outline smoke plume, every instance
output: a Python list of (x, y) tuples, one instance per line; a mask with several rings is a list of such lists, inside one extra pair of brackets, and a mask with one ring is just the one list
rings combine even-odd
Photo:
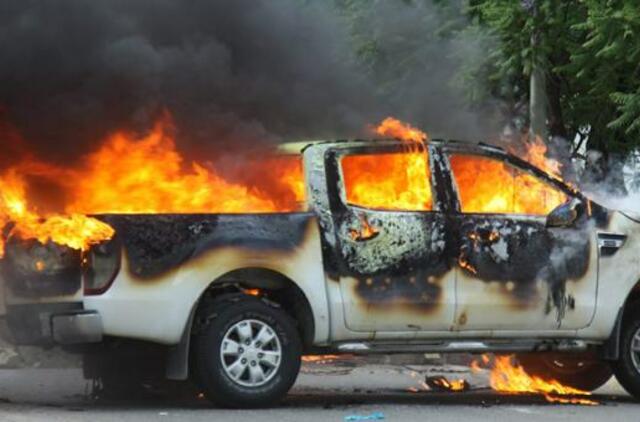
[[(451, 77), (459, 63), (452, 51), (456, 45), (437, 36), (440, 10), (426, 3), (370, 2), (365, 16), (381, 56), (390, 62), (388, 69), (404, 69), (391, 86), (380, 87), (380, 75), (372, 75), (355, 55), (357, 50), (347, 21), (330, 2), (307, 2), (295, 0), (218, 0), (214, 1), (140, 0), (7, 0), (0, 5), (0, 104), (9, 120), (27, 141), (26, 149), (63, 163), (94, 149), (105, 135), (117, 129), (145, 131), (164, 109), (173, 114), (181, 150), (193, 153), (205, 151), (211, 145), (229, 150), (245, 148), (258, 142), (316, 138), (341, 138), (363, 135), (364, 128), (390, 113), (409, 120), (429, 131), (452, 137), (481, 138), (483, 125), (480, 117), (464, 110), (458, 90), (451, 84)], [(415, 41), (411, 55), (397, 52), (395, 40)], [(4, 133), (0, 141), (0, 154), (11, 154), (16, 147)]]

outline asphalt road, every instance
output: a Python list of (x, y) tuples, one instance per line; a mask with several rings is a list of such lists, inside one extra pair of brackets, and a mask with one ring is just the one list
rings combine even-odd
[[(588, 406), (549, 404), (542, 397), (529, 395), (525, 396), (502, 395), (491, 392), (485, 375), (473, 375), (461, 367), (441, 367), (406, 365), (355, 365), (351, 362), (339, 362), (330, 364), (320, 363), (306, 364), (294, 388), (284, 402), (275, 408), (258, 410), (230, 410), (213, 408), (203, 399), (196, 397), (178, 398), (154, 393), (142, 399), (95, 400), (91, 398), (91, 385), (82, 379), (80, 369), (36, 369), (0, 370), (0, 421), (145, 421), (150, 420), (207, 421), (344, 421), (348, 415), (370, 415), (375, 412), (381, 412), (387, 421), (457, 421), (486, 420), (490, 421), (539, 420), (621, 421), (638, 420), (639, 403), (634, 402), (613, 379), (591, 397), (600, 405)], [(466, 378), (472, 387), (469, 391), (461, 393), (441, 393), (428, 390), (420, 384), (425, 376), (436, 374)]]

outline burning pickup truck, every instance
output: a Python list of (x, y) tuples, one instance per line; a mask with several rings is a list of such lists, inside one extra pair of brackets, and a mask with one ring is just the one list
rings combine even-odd
[(288, 148), (301, 157), (304, 177), (303, 197), (298, 210), (262, 213), (99, 214), (92, 217), (112, 228), (111, 237), (82, 252), (55, 244), (9, 238), (2, 262), (4, 318), (15, 343), (80, 345), (124, 338), (162, 345), (166, 350), (166, 376), (173, 379), (193, 378), (211, 401), (225, 406), (250, 407), (269, 405), (283, 396), (295, 382), (303, 353), (515, 352), (526, 370), (554, 378), (577, 389), (594, 390), (614, 374), (628, 391), (640, 398), (640, 222), (627, 214), (606, 209), (547, 171), (492, 145), (420, 139), (401, 143), (396, 140), (313, 142)]

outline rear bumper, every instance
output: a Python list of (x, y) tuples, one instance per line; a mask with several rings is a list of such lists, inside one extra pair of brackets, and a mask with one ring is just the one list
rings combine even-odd
[(33, 304), (13, 305), (7, 307), (6, 324), (7, 340), (17, 345), (47, 345), (60, 344), (64, 345), (102, 342), (103, 332), (102, 320), (99, 312), (84, 310), (80, 303), (49, 303), (47, 304)]
[(102, 342), (103, 330), (101, 315), (94, 311), (82, 311), (82, 312), (52, 315), (51, 318), (51, 325), (52, 337), (54, 341), (59, 344), (72, 344), (93, 343)]

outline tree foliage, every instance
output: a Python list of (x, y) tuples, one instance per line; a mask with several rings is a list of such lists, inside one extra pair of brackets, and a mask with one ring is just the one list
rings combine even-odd
[[(579, 133), (588, 134), (590, 147), (606, 152), (627, 152), (640, 146), (640, 10), (636, 0), (525, 0), (518, 2), (510, 0), (470, 0), (470, 14), (475, 24), (488, 29), (500, 40), (491, 58), (493, 74), (484, 83), (504, 85), (500, 90), (513, 92), (517, 99), (528, 99), (527, 80), (534, 65), (544, 70), (547, 77), (547, 93), (551, 134), (560, 135), (571, 140)], [(493, 92), (501, 91), (494, 87)]]
[(584, 2), (587, 10), (586, 22), (574, 25), (577, 29), (586, 33), (585, 39), (580, 47), (571, 53), (572, 64), (566, 70), (575, 74), (575, 78), (586, 88), (580, 99), (584, 107), (599, 108), (608, 112), (602, 127), (595, 128), (602, 139), (600, 147), (615, 150), (627, 150), (637, 147), (640, 143), (640, 9), (637, 1), (629, 0), (608, 1), (588, 0)]
[[(498, 100), (514, 115), (520, 113), (529, 99), (529, 79), (533, 68), (542, 69), (545, 75), (549, 133), (570, 140), (588, 138), (588, 147), (607, 153), (627, 153), (640, 147), (640, 9), (637, 0), (562, 0), (334, 0), (335, 7), (345, 18), (352, 32), (354, 55), (368, 73), (378, 82), (381, 92), (407, 95), (405, 86), (434, 70), (433, 61), (441, 52), (436, 41), (444, 42), (453, 57), (457, 56), (459, 67), (451, 76), (454, 83), (461, 85), (471, 107), (479, 107), (484, 103)], [(396, 22), (384, 15), (391, 7), (412, 18)]]

